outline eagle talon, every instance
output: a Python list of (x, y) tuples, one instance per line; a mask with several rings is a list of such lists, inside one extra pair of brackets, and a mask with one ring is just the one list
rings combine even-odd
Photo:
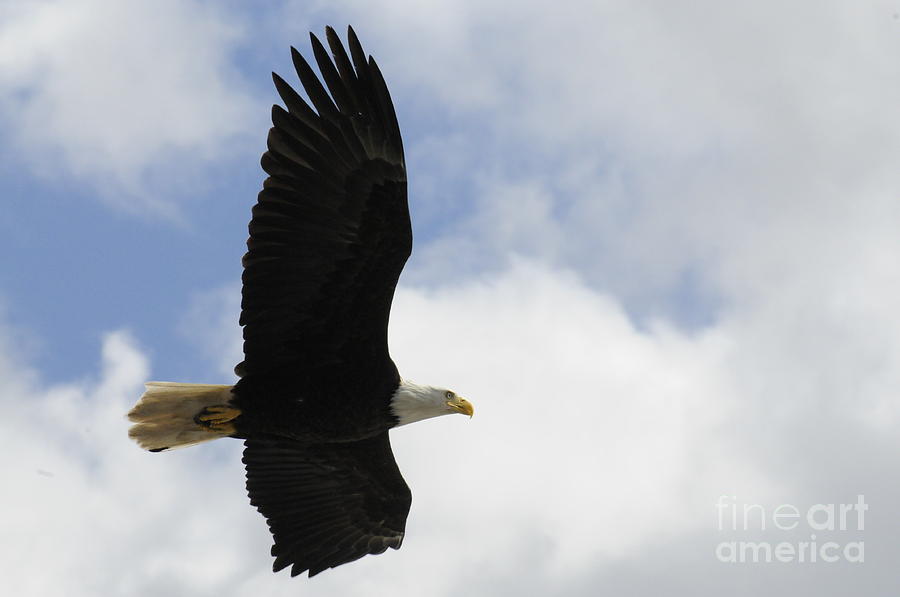
[(234, 427), (231, 422), (241, 415), (241, 410), (229, 405), (214, 405), (206, 407), (195, 416), (194, 420), (198, 425), (209, 429), (218, 431), (227, 425)]

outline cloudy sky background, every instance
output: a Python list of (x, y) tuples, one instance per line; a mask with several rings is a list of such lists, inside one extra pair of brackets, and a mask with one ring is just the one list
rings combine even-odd
[[(5, 587), (20, 595), (241, 595), (503, 594), (627, 595), (881, 595), (898, 593), (900, 466), (900, 110), (900, 2), (520, 2), (512, 13), (505, 2), (240, 2), (67, 0), (0, 3), (0, 246), (7, 266), (0, 268), (0, 467), (0, 552)], [(239, 442), (224, 442), (167, 454), (146, 454), (128, 442), (124, 415), (148, 379), (224, 383), (240, 355), (239, 276), (249, 211), (264, 176), (258, 166), (274, 94), (269, 71), (292, 77), (288, 45), (309, 54), (307, 31), (352, 23), (391, 86), (405, 140), (417, 247), (398, 291), (391, 326), (392, 352), (406, 378), (453, 387), (476, 403), (477, 417), (433, 420), (392, 433), (396, 456), (415, 497), (404, 548), (304, 580), (270, 572), (269, 531), (244, 494)], [(718, 530), (715, 504), (721, 495), (763, 506), (853, 503), (861, 493), (869, 505), (863, 531), (767, 530)], [(725, 564), (715, 558), (720, 541), (809, 542), (811, 533), (820, 542), (865, 541), (865, 562)]]

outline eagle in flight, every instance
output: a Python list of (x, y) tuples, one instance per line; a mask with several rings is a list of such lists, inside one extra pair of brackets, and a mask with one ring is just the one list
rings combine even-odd
[(325, 36), (331, 53), (311, 34), (312, 48), (322, 81), (293, 47), (291, 56), (309, 103), (274, 72), (274, 84), (287, 109), (275, 104), (262, 167), (268, 175), (253, 210), (243, 267), (241, 317), (244, 360), (234, 368), (239, 379), (235, 386), (152, 382), (127, 416), (134, 423), (128, 434), (143, 448), (157, 452), (226, 437), (244, 439), (243, 459), (250, 502), (263, 514), (273, 535), (274, 571), (291, 566), (291, 575), (313, 574), (401, 544), (412, 495), (395, 462), (387, 433), (391, 428), (448, 413), (473, 414), (473, 405), (451, 390), (412, 383), (400, 376), (388, 350), (388, 321), (395, 287), (412, 247), (405, 163), (399, 127), (387, 86), (373, 58), (366, 56), (352, 28), (348, 28), (349, 55), (334, 30), (328, 26)]

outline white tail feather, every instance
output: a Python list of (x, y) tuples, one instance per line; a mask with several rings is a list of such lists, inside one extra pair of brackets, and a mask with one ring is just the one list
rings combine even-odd
[(145, 449), (156, 451), (184, 447), (227, 436), (228, 432), (198, 425), (195, 419), (198, 413), (208, 406), (228, 404), (232, 396), (231, 391), (233, 386), (162, 382), (150, 382), (145, 384), (145, 392), (128, 414), (129, 420), (136, 424), (129, 429), (129, 436)]

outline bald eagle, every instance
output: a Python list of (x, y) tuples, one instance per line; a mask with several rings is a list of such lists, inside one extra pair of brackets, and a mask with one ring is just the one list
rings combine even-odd
[(412, 495), (394, 460), (388, 434), (390, 428), (450, 413), (473, 414), (473, 405), (450, 390), (412, 383), (402, 378), (389, 354), (387, 328), (394, 289), (412, 246), (405, 163), (398, 122), (388, 90), (376, 62), (365, 54), (352, 28), (348, 29), (349, 55), (332, 27), (325, 30), (331, 57), (314, 34), (309, 35), (324, 86), (303, 57), (291, 47), (293, 63), (311, 106), (274, 72), (274, 84), (287, 109), (275, 105), (262, 167), (268, 175), (253, 210), (243, 267), (242, 310), (244, 360), (234, 368), (239, 380), (234, 386), (152, 382), (127, 417), (134, 423), (128, 434), (143, 448), (157, 452), (227, 436), (244, 440), (243, 458), (250, 502), (263, 514), (273, 535), (274, 572), (290, 566), (292, 576), (307, 572), (310, 577), (324, 570), (401, 545)]

